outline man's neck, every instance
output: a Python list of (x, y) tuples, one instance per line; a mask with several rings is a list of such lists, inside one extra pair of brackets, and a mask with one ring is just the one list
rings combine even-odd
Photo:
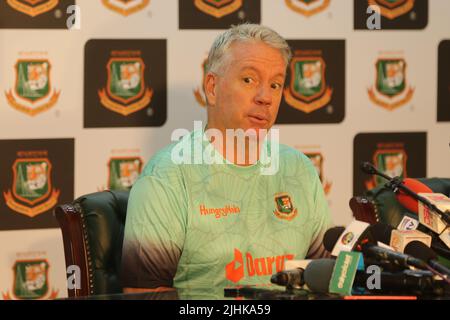
[[(236, 129), (216, 128), (209, 124), (205, 128), (206, 135), (209, 141), (220, 154), (228, 161), (237, 165), (244, 166), (248, 166), (256, 164), (260, 157), (260, 152), (261, 144), (265, 137), (264, 135), (260, 137), (256, 135), (249, 136), (236, 133)], [(220, 138), (217, 137), (217, 132), (221, 132)]]

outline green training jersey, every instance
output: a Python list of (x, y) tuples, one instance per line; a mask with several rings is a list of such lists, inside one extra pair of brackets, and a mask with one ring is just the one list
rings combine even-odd
[[(322, 243), (324, 233), (331, 225), (331, 219), (321, 183), (316, 170), (308, 158), (299, 151), (284, 145), (278, 144), (279, 159), (278, 170), (272, 174), (261, 174), (262, 161), (250, 166), (240, 166), (232, 164), (191, 164), (174, 162), (174, 152), (185, 144), (200, 141), (203, 147), (212, 145), (203, 138), (203, 132), (194, 131), (178, 142), (172, 144), (157, 153), (149, 162), (132, 188), (128, 205), (122, 257), (122, 280), (124, 287), (145, 288), (168, 286), (185, 289), (191, 289), (245, 285), (261, 285), (270, 284), (270, 275), (282, 270), (286, 261), (326, 256)], [(218, 152), (212, 151), (215, 158), (223, 159)]]

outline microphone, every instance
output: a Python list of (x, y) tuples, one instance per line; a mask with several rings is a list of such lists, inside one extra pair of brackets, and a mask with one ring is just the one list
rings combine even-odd
[[(404, 207), (413, 213), (418, 214), (418, 200), (405, 193), (404, 191), (400, 190), (396, 195), (397, 201)], [(409, 178), (405, 178), (403, 181), (404, 185), (413, 191), (417, 193), (433, 193), (433, 190), (423, 183), (416, 179)]]
[(377, 170), (375, 166), (369, 162), (361, 162), (360, 165), (360, 169), (365, 173), (371, 175), (377, 174), (381, 173), (381, 172)]
[(271, 280), (270, 278), (271, 283), (289, 288), (294, 288), (298, 289), (300, 288), (305, 284), (303, 276), (305, 270), (302, 268), (295, 268), (297, 269), (286, 270), (275, 273), (277, 274), (272, 275)]
[(396, 251), (401, 252), (405, 252), (404, 250), (407, 244), (413, 241), (419, 241), (423, 243), (429, 247), (431, 244), (431, 236), (428, 235), (417, 230), (413, 230), (407, 231), (398, 230), (387, 224), (383, 223), (378, 223), (373, 225), (372, 226), (372, 233), (375, 239), (380, 242), (386, 244), (390, 246)]
[(310, 291), (318, 293), (329, 293), (329, 286), (335, 264), (335, 260), (327, 258), (328, 259), (321, 259), (313, 260), (306, 268), (304, 274), (304, 279), (305, 283)]
[[(434, 280), (431, 272), (427, 271), (417, 271), (407, 270), (400, 272), (394, 273), (382, 271), (379, 275), (379, 281), (378, 286), (370, 286), (368, 285), (374, 275), (358, 269), (353, 284), (353, 288), (363, 288), (371, 292), (385, 292), (400, 293), (404, 292), (409, 294), (413, 291), (418, 294), (431, 293), (438, 295), (442, 295), (449, 289), (443, 281)], [(316, 293), (330, 293), (330, 282), (335, 271), (335, 260), (331, 259), (319, 259), (312, 261), (306, 268), (303, 275), (305, 283), (309, 290)]]
[[(420, 269), (427, 269), (426, 263), (416, 258), (381, 247), (373, 244), (374, 240), (378, 240), (373, 234), (381, 234), (383, 238), (387, 232), (381, 230), (389, 230), (389, 226), (387, 227), (384, 225), (378, 223), (374, 225), (370, 225), (358, 236), (352, 236), (357, 239), (354, 243), (350, 251), (358, 251), (362, 252), (364, 256), (374, 258), (378, 261), (386, 261), (396, 266), (406, 268), (413, 266)], [(342, 227), (335, 227), (328, 230), (327, 231), (324, 236), (324, 247), (334, 255), (336, 255), (335, 247), (340, 245), (340, 242), (351, 232), (347, 232), (347, 229), (353, 228), (351, 223), (340, 235), (339, 233)]]
[(449, 269), (438, 262), (436, 253), (431, 249), (421, 242), (417, 241), (412, 241), (406, 245), (404, 252), (410, 255), (418, 258), (427, 262), (429, 265), (431, 267), (440, 273), (446, 276), (447, 278), (450, 277), (450, 269)]
[[(371, 175), (376, 175), (380, 176), (389, 181), (385, 186), (392, 189), (394, 193), (398, 193), (400, 189), (404, 193), (402, 194), (412, 197), (416, 201), (420, 202), (439, 216), (447, 226), (450, 224), (450, 215), (448, 212), (444, 212), (437, 207), (431, 202), (427, 199), (417, 194), (425, 190), (427, 194), (433, 191), (432, 190), (420, 182), (410, 181), (415, 179), (408, 180), (409, 187), (403, 180), (399, 177), (394, 177), (392, 178), (381, 172), (372, 164), (368, 162), (362, 162), (360, 165), (360, 169), (365, 173)], [(404, 204), (412, 209), (416, 208), (414, 201), (409, 200)], [(410, 210), (417, 213), (418, 209), (416, 210)], [(420, 192), (418, 192), (412, 190), (416, 190)]]

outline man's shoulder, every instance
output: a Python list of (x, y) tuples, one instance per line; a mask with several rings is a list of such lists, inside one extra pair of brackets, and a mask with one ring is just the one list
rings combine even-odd
[(301, 176), (315, 174), (315, 170), (314, 166), (308, 156), (307, 156), (302, 152), (292, 147), (283, 144), (279, 144), (279, 148), (280, 168), (284, 174), (292, 175), (297, 176)]
[(280, 157), (282, 161), (293, 162), (299, 164), (306, 164), (310, 163), (310, 161), (308, 157), (302, 152), (294, 148), (284, 144), (279, 144), (279, 149)]
[(190, 133), (184, 136), (178, 141), (173, 142), (169, 144), (160, 150), (155, 153), (148, 162), (145, 167), (141, 175), (142, 176), (153, 176), (159, 178), (168, 178), (174, 175), (180, 176), (182, 172), (183, 162), (180, 162), (180, 150), (184, 150), (187, 148), (191, 148), (193, 139), (195, 139), (194, 132), (190, 132)]

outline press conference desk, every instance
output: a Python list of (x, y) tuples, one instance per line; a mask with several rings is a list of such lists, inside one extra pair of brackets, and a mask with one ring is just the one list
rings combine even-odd
[(162, 292), (130, 293), (88, 296), (84, 297), (70, 298), (67, 300), (226, 300), (230, 301), (243, 300), (450, 300), (450, 294), (443, 296), (428, 296), (402, 295), (365, 295), (346, 297), (330, 294), (316, 294), (303, 290), (277, 290), (249, 287), (236, 289), (231, 288), (216, 290), (212, 289), (186, 290), (178, 290)]

